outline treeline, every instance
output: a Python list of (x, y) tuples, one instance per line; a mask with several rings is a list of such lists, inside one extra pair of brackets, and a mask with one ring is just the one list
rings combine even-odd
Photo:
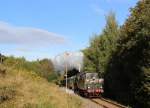
[(92, 38), (90, 42), (90, 46), (83, 51), (85, 55), (84, 64), (85, 67), (84, 70), (89, 71), (98, 72), (100, 76), (104, 77), (105, 79), (104, 87), (105, 91), (104, 95), (109, 98), (111, 98), (126, 105), (129, 105), (135, 108), (150, 108), (150, 0), (140, 0), (135, 7), (130, 10), (131, 14), (122, 26), (118, 26), (114, 13), (112, 11), (106, 18), (106, 25), (104, 29), (101, 34), (96, 35)]
[(54, 73), (54, 67), (52, 61), (49, 59), (45, 59), (33, 61), (27, 61), (24, 57), (16, 58), (18, 57), (8, 56), (10, 57), (6, 56), (3, 56), (2, 64), (5, 66), (10, 67), (13, 69), (22, 70), (31, 71), (40, 76), (41, 77), (43, 77), (49, 81), (53, 81), (53, 80), (57, 79), (57, 75), (55, 71)]

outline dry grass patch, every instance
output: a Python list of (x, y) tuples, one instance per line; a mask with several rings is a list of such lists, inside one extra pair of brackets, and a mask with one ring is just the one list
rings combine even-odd
[[(66, 94), (62, 91), (58, 89), (60, 88), (54, 84), (50, 83), (49, 83), (44, 79), (38, 76), (31, 71), (30, 72), (25, 70), (14, 70), (11, 68), (7, 68), (7, 73), (5, 77), (0, 76), (0, 104), (0, 108), (65, 108), (68, 106), (69, 106), (68, 108), (80, 108), (80, 107), (82, 103), (80, 99), (78, 97), (74, 96), (67, 96), (69, 98), (66, 98)], [(2, 96), (4, 99), (1, 98)]]

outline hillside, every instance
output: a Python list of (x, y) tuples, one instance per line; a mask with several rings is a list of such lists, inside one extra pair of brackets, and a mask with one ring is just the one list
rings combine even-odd
[(69, 108), (80, 108), (81, 104), (80, 98), (79, 100), (78, 97), (74, 96), (68, 96), (67, 101), (65, 97), (66, 96), (65, 92), (61, 91), (55, 84), (48, 82), (45, 78), (40, 76), (35, 72), (31, 70), (30, 71), (24, 68), (16, 68), (16, 66), (9, 66), (5, 64), (5, 65), (0, 64), (0, 108), (66, 108), (68, 103), (69, 103)]

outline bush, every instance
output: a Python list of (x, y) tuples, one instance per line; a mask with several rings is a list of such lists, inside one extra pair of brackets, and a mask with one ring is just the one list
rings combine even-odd
[(26, 58), (21, 57), (23, 58), (16, 58), (12, 56), (10, 57), (6, 57), (5, 62), (4, 60), (4, 65), (7, 66), (8, 66), (14, 69), (23, 70), (23, 69), (28, 71), (32, 71), (36, 73), (38, 75), (45, 78), (49, 81), (55, 80), (57, 78), (57, 74), (54, 72), (53, 65), (51, 61), (52, 60), (46, 59), (34, 61), (28, 61), (24, 59)]

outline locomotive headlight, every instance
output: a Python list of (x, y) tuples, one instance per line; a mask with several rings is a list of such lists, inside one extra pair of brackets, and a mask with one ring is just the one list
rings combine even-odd
[(90, 88), (88, 85), (88, 90)]
[(86, 79), (87, 82), (89, 82), (89, 79)]
[(103, 79), (99, 79), (99, 82), (102, 83), (105, 81)]
[(100, 80), (98, 81), (103, 83), (104, 81), (104, 79), (98, 79)]

